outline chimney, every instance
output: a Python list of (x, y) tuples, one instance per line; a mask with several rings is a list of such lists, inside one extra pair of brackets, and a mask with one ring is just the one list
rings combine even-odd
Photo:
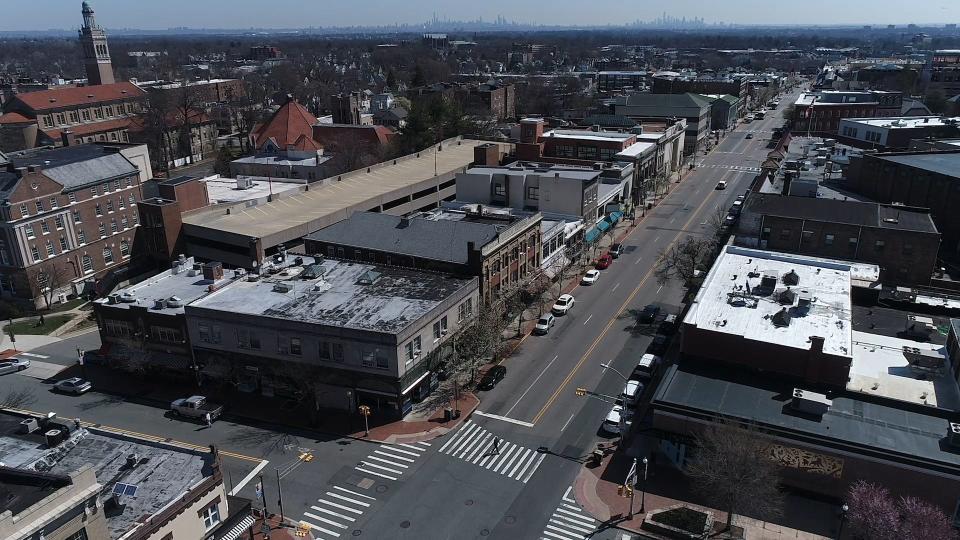
[(810, 356), (815, 358), (821, 356), (823, 353), (823, 348), (825, 341), (824, 337), (816, 336), (810, 336), (809, 339), (811, 344), (810, 349)]
[(68, 130), (64, 130), (61, 134), (61, 142), (63, 147), (74, 146), (76, 143), (76, 138), (72, 131)]

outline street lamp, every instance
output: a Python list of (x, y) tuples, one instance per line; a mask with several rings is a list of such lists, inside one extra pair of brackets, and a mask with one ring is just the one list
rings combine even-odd
[(647, 479), (648, 467), (648, 458), (644, 457), (642, 461), (643, 465), (643, 482), (641, 485), (641, 505), (640, 512), (642, 515), (645, 511), (645, 484)]
[(629, 381), (628, 378), (615, 368), (608, 364), (601, 363), (600, 365), (606, 370), (607, 369), (611, 370), (621, 377), (624, 381), (624, 387), (623, 394), (624, 396), (628, 395), (628, 390), (627, 386)]
[(359, 405), (359, 412), (363, 415), (365, 422), (365, 436), (369, 438), (369, 429), (368, 418), (370, 414), (370, 407), (366, 405)]

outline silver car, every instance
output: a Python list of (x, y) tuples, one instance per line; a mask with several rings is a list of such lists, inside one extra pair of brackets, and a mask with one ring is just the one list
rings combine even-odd
[(54, 384), (54, 389), (59, 392), (79, 395), (91, 390), (93, 385), (90, 382), (78, 377), (68, 378), (70, 379), (61, 380)]
[(12, 357), (0, 362), (0, 375), (18, 372), (27, 369), (30, 365), (30, 360), (29, 360)]

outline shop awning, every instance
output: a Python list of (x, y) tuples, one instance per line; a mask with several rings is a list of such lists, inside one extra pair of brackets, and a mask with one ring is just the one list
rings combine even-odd
[(606, 231), (612, 227), (612, 225), (609, 221), (604, 220), (600, 222), (596, 225), (596, 229), (598, 229), (602, 232)]
[(610, 213), (609, 218), (610, 222), (614, 224), (618, 222), (623, 217), (623, 213), (618, 211), (617, 211)]
[(602, 231), (597, 228), (593, 228), (584, 235), (584, 241), (589, 244), (595, 242), (601, 235)]

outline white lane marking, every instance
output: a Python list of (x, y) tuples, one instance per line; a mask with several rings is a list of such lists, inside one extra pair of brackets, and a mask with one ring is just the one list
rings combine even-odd
[(392, 458), (412, 463), (416, 460), (409, 458), (393, 454), (387, 451), (375, 450), (373, 454), (378, 454), (386, 456)]
[(501, 474), (506, 474), (515, 461), (520, 455), (524, 453), (525, 447), (518, 447), (518, 451), (514, 453), (510, 460), (506, 465), (501, 472)]
[[(311, 527), (311, 530), (316, 530), (332, 536), (336, 538), (340, 536), (340, 533), (323, 528), (312, 523), (310, 523)], [(304, 515), (316, 519), (316, 516), (313, 516), (305, 512)]]
[(654, 240), (653, 242), (655, 243), (659, 241), (660, 237), (660, 235), (657, 235)]
[(311, 506), (310, 508), (317, 511), (327, 514), (335, 516), (342, 519), (345, 519), (352, 522), (355, 521), (355, 518), (341, 514), (325, 508), (316, 506)]
[(375, 501), (376, 500), (374, 497), (359, 493), (339, 486), (333, 486), (333, 488), (344, 492), (352, 494), (359, 497)]
[(47, 355), (46, 355), (28, 352), (19, 352), (14, 356), (22, 356), (33, 357), (43, 359), (47, 359), (51, 357)]
[(643, 261), (643, 257), (639, 257), (635, 262), (634, 264), (636, 265)]
[(407, 448), (414, 450), (418, 452), (422, 452), (425, 451), (421, 448), (408, 444), (399, 444), (398, 446), (404, 447)]
[(358, 510), (354, 508), (346, 506), (323, 499), (318, 499), (318, 502), (344, 510), (355, 514), (362, 515), (364, 511)]
[(471, 424), (471, 420), (467, 420), (464, 424), (462, 428), (442, 445), (438, 452), (444, 453), (445, 449), (454, 441), (458, 439), (458, 436), (466, 430), (472, 429), (475, 424)]
[(418, 444), (426, 447), (428, 447), (432, 446), (430, 443), (426, 442), (418, 442), (414, 444)]
[(409, 455), (415, 457), (420, 457), (420, 454), (418, 453), (400, 449), (394, 446), (389, 446), (383, 445), (379, 448), (384, 451), (393, 452)]
[(611, 290), (611, 292), (615, 291), (620, 285), (620, 282), (619, 282), (614, 285), (614, 286)]
[(462, 432), (457, 444), (453, 445), (450, 450), (446, 453), (450, 455), (454, 455), (460, 451), (474, 436), (484, 431), (478, 424), (472, 424), (471, 428), (465, 432)]
[(562, 427), (560, 431), (563, 432), (568, 425), (569, 425), (573, 418), (574, 418), (575, 414), (571, 414), (571, 415)]
[(671, 224), (673, 224), (676, 220), (676, 218), (672, 218), (669, 222)]
[(503, 459), (500, 460), (498, 465), (493, 469), (493, 472), (497, 473), (502, 466), (507, 462), (509, 457), (514, 451), (518, 451), (521, 447), (518, 445), (514, 445), (510, 450), (505, 452)]
[(305, 515), (315, 520), (344, 529), (349, 527), (340, 523), (308, 512), (304, 512), (304, 516)]
[(532, 423), (515, 419), (504, 416), (487, 413), (477, 410), (474, 413), (474, 414), (486, 417), (500, 420), (512, 423), (526, 427), (532, 427), (535, 425)]
[(399, 475), (403, 474), (402, 470), (395, 469), (376, 464), (371, 462), (365, 461), (360, 461), (361, 465), (374, 468), (392, 473)]
[(546, 530), (545, 529), (544, 534), (550, 534), (564, 540), (573, 539), (579, 539), (582, 537), (574, 533), (558, 527), (548, 524), (547, 523), (546, 528), (558, 531), (563, 534), (556, 534)]
[(247, 476), (242, 479), (240, 483), (235, 486), (229, 493), (230, 496), (234, 496), (262, 470), (269, 462), (268, 460), (262, 460)]
[(520, 467), (531, 455), (531, 449), (525, 449), (521, 458), (517, 462), (507, 475), (508, 477), (513, 478), (513, 475)]
[(521, 395), (511, 408), (504, 415), (508, 416), (512, 411), (532, 388), (552, 364), (552, 363), (558, 359), (558, 355), (556, 355), (546, 366), (525, 391)]
[(662, 284), (658, 289), (656, 293), (657, 294), (659, 294), (661, 291), (663, 287)]
[(489, 470), (493, 465), (499, 461), (502, 461), (505, 457), (511, 453), (513, 449), (517, 447), (514, 443), (508, 442), (504, 447), (503, 452), (498, 456), (487, 464), (485, 468)]
[[(568, 486), (568, 487), (565, 492), (563, 498), (563, 500), (568, 500), (568, 497), (573, 488), (572, 486)], [(572, 500), (571, 500), (570, 502), (576, 502)]]
[(368, 503), (350, 498), (340, 494), (327, 491), (326, 495), (334, 497), (349, 502), (366, 507), (370, 507), (372, 503)]
[(464, 459), (469, 462), (473, 462), (474, 458), (479, 454), (485, 453), (488, 446), (486, 442), (490, 441), (494, 434), (487, 432), (484, 436), (479, 442), (476, 446), (473, 451), (468, 454)]
[(374, 460), (392, 465), (392, 466), (404, 468), (409, 468), (409, 466), (407, 465), (388, 460), (378, 457), (379, 456), (370, 455), (364, 459), (370, 460)]
[(583, 325), (585, 325), (592, 319), (592, 315), (591, 313), (585, 321), (584, 321)]
[(538, 468), (545, 458), (546, 454), (541, 454), (535, 465), (533, 467), (522, 481), (525, 484), (530, 480)]
[(398, 478), (382, 474), (364, 469), (358, 466), (355, 469), (362, 472), (391, 480), (398, 480)]

